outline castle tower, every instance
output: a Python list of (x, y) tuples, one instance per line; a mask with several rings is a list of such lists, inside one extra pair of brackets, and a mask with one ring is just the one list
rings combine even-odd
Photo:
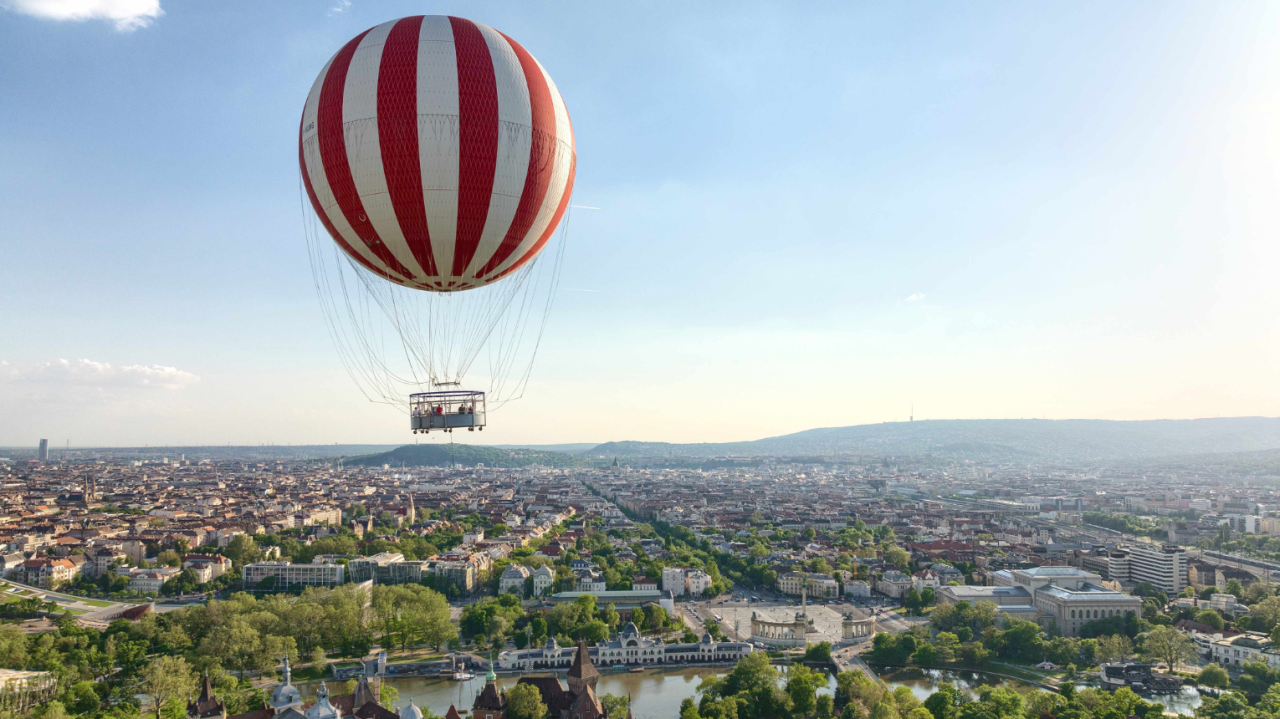
[(588, 688), (594, 690), (599, 678), (599, 673), (592, 662), (585, 641), (579, 640), (574, 661), (567, 674), (567, 678), (570, 692), (576, 695), (582, 693)]
[(227, 715), (225, 703), (215, 697), (212, 690), (210, 678), (207, 672), (204, 674), (202, 692), (196, 701), (188, 703), (186, 711), (186, 719), (225, 719)]

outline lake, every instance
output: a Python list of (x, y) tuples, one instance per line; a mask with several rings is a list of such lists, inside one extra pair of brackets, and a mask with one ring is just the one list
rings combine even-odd
[[(597, 687), (597, 693), (632, 697), (634, 714), (639, 719), (676, 719), (683, 698), (697, 698), (697, 687), (707, 677), (724, 676), (730, 669), (726, 667), (684, 667), (668, 669), (647, 669), (640, 673), (602, 671)], [(927, 698), (939, 683), (949, 682), (971, 694), (978, 686), (987, 685), (1008, 688), (1022, 693), (1037, 690), (1033, 684), (977, 672), (908, 667), (878, 669), (881, 678), (892, 687), (905, 686), (920, 700)], [(411, 701), (442, 716), (451, 704), (469, 710), (475, 697), (484, 686), (484, 674), (471, 680), (459, 682), (435, 678), (393, 677), (386, 681), (400, 692), (400, 707)], [(1201, 700), (1193, 688), (1187, 687), (1180, 695), (1145, 697), (1165, 704), (1167, 711), (1191, 716)], [(514, 686), (520, 677), (513, 675), (498, 677), (498, 685), (505, 690)], [(313, 698), (317, 684), (300, 687), (307, 699)], [(827, 685), (819, 693), (832, 694), (835, 688), (834, 678), (828, 676)], [(1085, 680), (1076, 686), (1083, 688), (1091, 685)], [(549, 672), (529, 676), (552, 676)]]
[[(705, 677), (723, 676), (729, 669), (725, 667), (685, 667), (671, 670), (649, 669), (639, 673), (602, 671), (597, 686), (597, 694), (631, 695), (633, 702), (633, 712), (638, 719), (677, 719), (682, 700), (687, 697), (696, 699), (697, 687)], [(480, 674), (474, 679), (463, 682), (432, 678), (409, 677), (391, 678), (386, 681), (399, 692), (399, 705), (404, 706), (411, 700), (416, 706), (428, 708), (442, 717), (452, 703), (460, 709), (470, 709), (475, 696), (482, 690), (485, 682), (484, 675)], [(507, 691), (517, 683), (519, 676), (507, 675), (498, 677), (498, 686)], [(313, 699), (317, 683), (299, 687), (307, 699)], [(530, 673), (524, 676), (557, 676), (564, 682), (564, 674)]]

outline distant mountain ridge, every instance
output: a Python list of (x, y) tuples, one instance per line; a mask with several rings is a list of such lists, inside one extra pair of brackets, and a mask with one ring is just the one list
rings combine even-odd
[(927, 420), (813, 429), (782, 436), (740, 442), (687, 444), (627, 441), (604, 443), (582, 453), (594, 457), (641, 457), (788, 456), (871, 455), (875, 456), (932, 455), (953, 458), (1014, 461), (1043, 460), (1085, 461), (1139, 459), (1280, 449), (1280, 418), (1238, 417), (1184, 420), (1142, 420), (1138, 421), (1006, 419), (990, 420)]
[(486, 467), (512, 468), (536, 465), (555, 467), (569, 467), (587, 464), (589, 460), (585, 455), (551, 451), (463, 444), (420, 444), (402, 446), (390, 451), (348, 459), (345, 464), (377, 467), (388, 464), (392, 467), (437, 466), (442, 467), (454, 464), (470, 467), (482, 464)]

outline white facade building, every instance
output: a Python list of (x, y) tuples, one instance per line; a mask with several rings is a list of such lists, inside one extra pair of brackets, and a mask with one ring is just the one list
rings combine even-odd
[(1188, 586), (1186, 550), (1180, 546), (1169, 544), (1160, 545), (1144, 543), (1138, 543), (1127, 548), (1129, 552), (1129, 570), (1130, 580), (1137, 583), (1150, 582), (1171, 597), (1175, 596)]
[[(587, 649), (595, 664), (601, 666), (735, 663), (753, 652), (751, 644), (744, 642), (716, 642), (706, 633), (697, 644), (665, 643), (660, 639), (642, 636), (633, 623), (628, 623), (614, 639), (601, 642)], [(568, 668), (572, 665), (576, 649), (572, 647), (560, 647), (552, 637), (543, 648), (502, 652), (498, 655), (497, 666), (503, 670), (533, 671)]]
[(871, 590), (870, 586), (867, 582), (859, 580), (855, 580), (844, 583), (844, 588), (846, 596), (857, 598), (870, 598), (871, 594)]
[(534, 595), (538, 597), (545, 596), (553, 586), (555, 578), (554, 572), (548, 566), (542, 566), (533, 572), (533, 585)]
[(685, 594), (685, 585), (684, 576), (685, 568), (681, 567), (664, 567), (662, 571), (662, 585), (661, 589), (665, 591), (671, 591), (673, 595), (679, 597)]
[(696, 597), (703, 595), (710, 587), (712, 583), (711, 577), (702, 570), (696, 569), (690, 569), (685, 574), (685, 578), (686, 590), (689, 595)]
[(262, 562), (244, 566), (242, 570), (242, 580), (246, 589), (254, 587), (268, 577), (276, 577), (276, 586), (281, 587), (292, 585), (315, 586), (336, 586), (343, 583), (345, 567), (340, 564), (295, 564), (285, 561), (278, 562)]
[(499, 589), (500, 593), (510, 593), (523, 597), (525, 582), (531, 575), (529, 568), (522, 565), (514, 564), (508, 566), (503, 572), (499, 581)]

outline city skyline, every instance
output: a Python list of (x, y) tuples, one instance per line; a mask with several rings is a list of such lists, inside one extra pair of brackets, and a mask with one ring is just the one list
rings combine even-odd
[(629, 440), (688, 442), (742, 441), (816, 428), (918, 418), (1019, 417), (1133, 419), (1279, 415), (1280, 295), (1274, 284), (1280, 149), (1270, 125), (1280, 84), (1274, 37), (1280, 10), (1268, 4), (895, 9), (753, 4), (652, 9), (405, 2), (191, 6), (97, 3), (99, 16), (50, 17), (28, 1), (0, 9), (1, 91), (0, 146), (10, 160), (0, 177), (11, 213), (0, 237), (7, 259), (0, 267), (0, 446), (102, 446), (412, 442), (403, 411), (368, 403), (350, 381), (329, 341), (311, 285), (302, 233), (296, 162), (297, 115), (317, 70), (348, 38), (382, 21), (423, 11), (468, 16), (519, 38), (556, 78), (578, 133), (578, 177), (560, 292), (526, 396), (493, 414), (486, 432), (454, 439), (494, 445)]

